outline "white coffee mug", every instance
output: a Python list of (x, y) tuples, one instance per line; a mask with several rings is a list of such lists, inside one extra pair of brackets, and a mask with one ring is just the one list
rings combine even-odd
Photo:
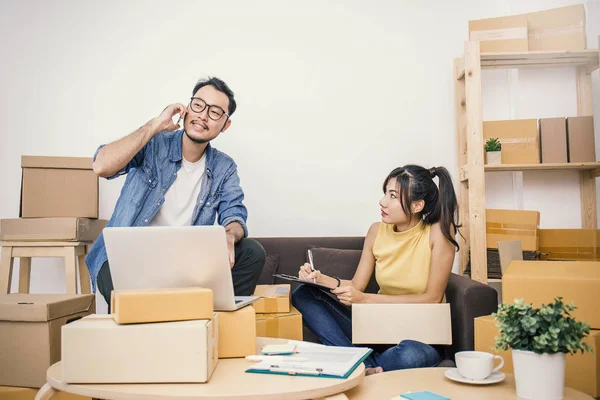
[[(455, 359), (458, 371), (464, 378), (471, 380), (483, 380), (503, 367), (504, 361), (502, 357), (500, 356), (485, 352), (475, 351), (463, 351), (455, 354)], [(494, 369), (494, 364), (496, 359), (500, 359), (500, 364)]]

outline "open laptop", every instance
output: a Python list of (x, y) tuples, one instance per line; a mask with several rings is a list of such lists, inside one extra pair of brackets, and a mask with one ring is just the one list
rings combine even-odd
[(180, 227), (113, 227), (104, 229), (104, 239), (114, 287), (115, 290), (126, 290), (195, 287), (212, 288), (214, 299), (214, 309), (220, 311), (232, 311), (244, 307), (259, 298), (255, 296), (234, 296), (233, 284), (227, 246), (225, 229), (221, 226), (184, 226)]

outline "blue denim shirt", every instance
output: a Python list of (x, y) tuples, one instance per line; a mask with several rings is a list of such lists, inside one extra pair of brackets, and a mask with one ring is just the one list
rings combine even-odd
[[(106, 227), (147, 226), (157, 213), (164, 202), (166, 193), (175, 180), (182, 161), (182, 130), (171, 132), (162, 132), (153, 137), (147, 145), (121, 170), (109, 179), (128, 174), (111, 218)], [(229, 156), (213, 148), (209, 143), (206, 149), (206, 169), (204, 178), (192, 217), (192, 225), (213, 225), (218, 214), (218, 224), (225, 226), (235, 221), (242, 225), (246, 237), (248, 234), (246, 225), (247, 217), (247, 210), (243, 203), (244, 195), (237, 172), (237, 165)], [(99, 235), (85, 259), (95, 293), (97, 275), (107, 257), (103, 235)], [(94, 156), (94, 160), (102, 146), (100, 146)]]

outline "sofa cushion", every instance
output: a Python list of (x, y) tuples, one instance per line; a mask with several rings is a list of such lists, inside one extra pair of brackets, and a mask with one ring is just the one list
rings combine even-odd
[(279, 263), (280, 255), (278, 254), (267, 254), (264, 266), (261, 274), (257, 283), (262, 285), (269, 284), (275, 284), (275, 277), (272, 275), (277, 273)]
[[(359, 263), (362, 254), (362, 250), (350, 249), (344, 249), (328, 248), (309, 245), (307, 250), (311, 249), (312, 251), (315, 268), (325, 275), (336, 276), (341, 279), (350, 280), (352, 279)], [(372, 293), (376, 293), (379, 289), (373, 274), (366, 288), (365, 292)], [(307, 261), (308, 263), (308, 254)]]

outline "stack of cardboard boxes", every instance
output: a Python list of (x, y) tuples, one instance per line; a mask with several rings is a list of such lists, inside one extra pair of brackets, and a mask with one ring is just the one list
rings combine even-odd
[(296, 340), (303, 340), (302, 321), (302, 314), (290, 304), (291, 288), (289, 284), (279, 284), (277, 285), (258, 285), (255, 290), (254, 295), (261, 297), (253, 305), (256, 311), (256, 334), (260, 337), (265, 337), (282, 338)]
[[(600, 262), (572, 261), (567, 262), (545, 261), (511, 261), (502, 281), (502, 291), (505, 302), (511, 302), (517, 298), (523, 298), (525, 302), (531, 303), (536, 307), (553, 302), (555, 297), (562, 296), (565, 303), (574, 302), (577, 308), (571, 315), (578, 320), (587, 322), (592, 329), (585, 342), (592, 347), (593, 353), (567, 355), (565, 385), (586, 393), (595, 398), (600, 396), (600, 310), (597, 306), (600, 289)], [(505, 362), (502, 372), (513, 373), (512, 355), (510, 351), (494, 351), (495, 339), (500, 334), (491, 315), (475, 318), (475, 350), (496, 353), (502, 356)]]

